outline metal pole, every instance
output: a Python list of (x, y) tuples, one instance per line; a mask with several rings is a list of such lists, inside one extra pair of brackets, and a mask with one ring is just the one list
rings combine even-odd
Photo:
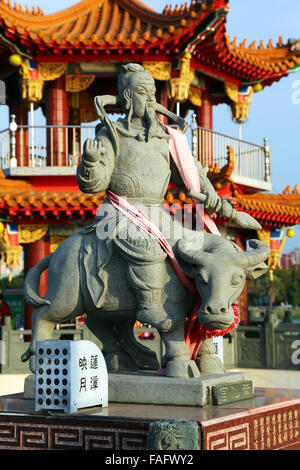
[(239, 124), (238, 126), (239, 136), (239, 140), (242, 140), (242, 124)]
[(32, 101), (30, 104), (31, 128), (31, 139), (32, 157), (32, 165), (34, 168), (35, 164), (35, 154), (34, 135), (34, 104)]

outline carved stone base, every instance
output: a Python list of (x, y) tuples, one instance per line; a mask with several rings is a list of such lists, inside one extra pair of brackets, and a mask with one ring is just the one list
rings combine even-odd
[[(187, 379), (166, 377), (157, 375), (153, 372), (133, 373), (125, 373), (110, 373), (108, 389), (110, 403), (133, 403), (163, 405), (192, 406), (197, 406), (201, 407), (213, 405), (214, 404), (212, 391), (214, 386), (238, 383), (245, 381), (252, 381), (251, 375), (246, 372), (238, 372), (212, 375), (204, 377)], [(32, 374), (31, 376), (26, 377), (24, 387), (24, 398), (29, 399), (34, 399), (35, 395), (35, 378)], [(249, 398), (249, 389), (247, 396), (241, 396), (240, 400)]]

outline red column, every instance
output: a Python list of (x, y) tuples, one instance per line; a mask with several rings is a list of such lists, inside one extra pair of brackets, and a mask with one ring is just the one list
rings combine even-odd
[[(63, 76), (50, 83), (47, 95), (47, 125), (63, 126), (67, 125), (68, 121), (67, 93), (65, 90), (65, 77)], [(62, 127), (57, 129), (49, 129), (47, 133), (47, 166), (66, 166), (68, 156), (66, 155), (67, 149), (67, 139), (68, 141), (67, 129)]]
[[(18, 127), (18, 129), (16, 132), (16, 157), (18, 166), (28, 166), (29, 164), (28, 134), (28, 128), (22, 128)], [(28, 109), (26, 104), (24, 103), (13, 102), (10, 106), (10, 115), (15, 115), (15, 121), (18, 126), (27, 126), (28, 124)]]
[[(240, 324), (243, 325), (248, 325), (249, 321), (248, 310), (248, 282), (246, 279), (245, 284), (243, 290), (238, 300), (238, 304), (240, 312)], [(245, 237), (241, 230), (239, 229), (238, 228), (237, 233), (236, 244), (241, 248), (244, 250), (246, 249), (246, 242)]]
[(211, 97), (208, 92), (204, 91), (203, 90), (201, 100), (201, 104), (202, 105), (197, 108), (197, 122), (198, 126), (203, 127), (203, 128), (212, 130), (213, 128), (213, 106)]
[[(31, 268), (35, 266), (39, 261), (45, 257), (50, 254), (50, 239), (49, 235), (45, 235), (44, 237), (39, 240), (35, 242), (24, 245), (24, 270), (25, 276)], [(33, 310), (34, 309), (25, 303), (24, 306), (24, 329), (31, 329), (31, 318)], [(40, 294), (43, 298), (47, 291), (47, 271), (44, 271), (41, 276), (40, 281)]]
[(211, 132), (210, 132), (213, 128), (213, 108), (212, 99), (208, 92), (203, 91), (201, 101), (202, 101), (201, 105), (197, 109), (196, 116), (197, 124), (201, 129), (198, 130), (198, 157), (202, 165), (206, 167), (213, 167), (213, 137)]

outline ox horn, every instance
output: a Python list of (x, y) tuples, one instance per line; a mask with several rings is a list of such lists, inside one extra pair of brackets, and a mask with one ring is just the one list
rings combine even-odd
[(249, 252), (245, 252), (234, 255), (234, 258), (237, 263), (238, 264), (244, 267), (253, 266), (261, 263), (265, 261), (268, 257), (270, 253), (270, 249), (268, 245), (256, 239), (249, 240), (249, 246), (254, 249)]
[(178, 252), (181, 258), (185, 261), (194, 265), (197, 265), (202, 264), (201, 260), (208, 257), (209, 253), (202, 253), (196, 243), (189, 242), (188, 240), (184, 239), (180, 239), (177, 246)]

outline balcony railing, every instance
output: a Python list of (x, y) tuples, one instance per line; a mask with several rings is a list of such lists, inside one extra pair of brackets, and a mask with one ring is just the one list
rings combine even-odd
[(67, 167), (77, 166), (81, 156), (83, 144), (87, 138), (91, 138), (95, 136), (95, 126), (82, 126), (78, 125), (66, 126), (45, 125), (43, 126), (28, 126), (22, 125), (17, 127), (16, 131), (5, 130), (0, 133), (0, 165), (2, 169), (12, 168), (17, 163), (10, 160), (16, 158), (18, 167), (46, 167), (50, 166)]
[(206, 129), (199, 127), (193, 129), (193, 152), (195, 157), (201, 162), (202, 166), (221, 169), (228, 163), (228, 147), (232, 147), (234, 154), (234, 168), (231, 177), (234, 182), (262, 189), (271, 189), (270, 158), (270, 150), (267, 139), (263, 140), (265, 145), (261, 146)]
[[(74, 172), (80, 160), (84, 143), (87, 138), (93, 138), (95, 134), (95, 127), (82, 125), (62, 126), (47, 125), (41, 126), (18, 126), (13, 122), (8, 129), (0, 132), (0, 167), (8, 172), (18, 168), (21, 174), (22, 168), (28, 174), (28, 170), (43, 173), (48, 167), (64, 168)], [(206, 129), (193, 126), (192, 131), (192, 147), (194, 156), (206, 167), (212, 168), (216, 167), (220, 169), (227, 164), (228, 146), (234, 150), (234, 168), (231, 176), (234, 182), (261, 189), (271, 189), (270, 168), (270, 151), (266, 139), (263, 147)]]

